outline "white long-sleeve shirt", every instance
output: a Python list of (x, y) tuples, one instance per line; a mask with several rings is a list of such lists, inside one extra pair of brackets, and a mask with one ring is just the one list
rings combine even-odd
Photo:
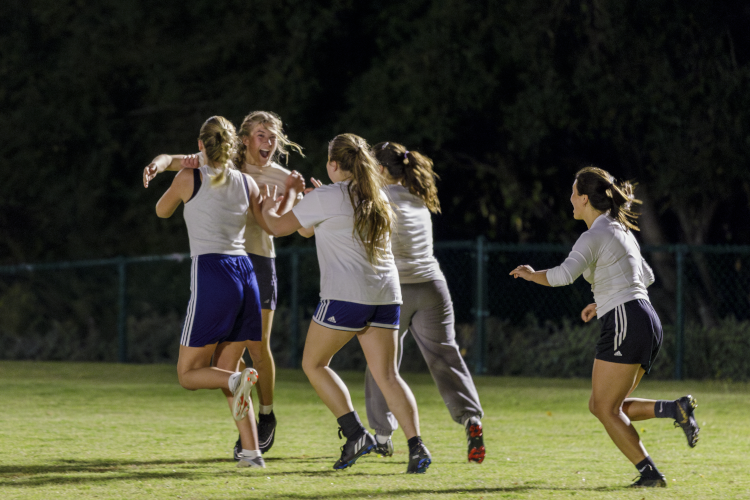
[(640, 248), (632, 232), (625, 229), (622, 225), (606, 213), (596, 219), (589, 230), (581, 235), (563, 264), (547, 271), (547, 280), (552, 287), (570, 285), (581, 275), (591, 284), (595, 302), (597, 306), (597, 317), (601, 317), (620, 304), (637, 299), (649, 300), (647, 289), (655, 280), (653, 272), (640, 253)]

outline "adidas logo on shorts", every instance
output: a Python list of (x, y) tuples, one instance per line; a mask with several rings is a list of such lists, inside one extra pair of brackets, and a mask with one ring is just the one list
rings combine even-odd
[(616, 351), (614, 354), (614, 356), (621, 356), (623, 355), (619, 352), (621, 351)]
[(329, 317), (326, 321), (328, 321), (330, 323), (336, 324), (336, 321), (334, 316)]

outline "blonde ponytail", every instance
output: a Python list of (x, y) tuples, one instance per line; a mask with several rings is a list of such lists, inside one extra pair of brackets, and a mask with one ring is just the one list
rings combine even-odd
[(199, 133), (199, 138), (204, 145), (206, 156), (211, 166), (219, 170), (219, 174), (211, 177), (211, 186), (221, 186), (226, 180), (226, 170), (230, 168), (235, 168), (232, 161), (236, 158), (238, 141), (234, 125), (226, 118), (219, 116), (214, 116), (205, 121)]

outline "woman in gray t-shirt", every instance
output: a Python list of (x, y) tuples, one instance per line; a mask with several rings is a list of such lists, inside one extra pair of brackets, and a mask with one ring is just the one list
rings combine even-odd
[[(403, 356), (403, 344), (407, 331), (411, 333), (420, 349), (453, 420), (465, 427), (468, 449), (468, 462), (482, 463), (485, 455), (482, 422), (483, 412), (475, 385), (456, 343), (452, 300), (443, 274), (433, 254), (433, 246), (431, 214), (441, 212), (431, 159), (417, 152), (406, 150), (405, 146), (387, 141), (373, 146), (373, 154), (382, 167), (387, 191), (397, 215), (392, 238), (392, 248), (399, 276), (402, 300), (399, 334), (399, 367)], [(398, 426), (368, 368), (365, 381), (365, 390), (367, 414), (370, 425), (376, 432), (377, 445), (375, 451), (383, 456), (391, 456), (393, 452), (391, 436)]]

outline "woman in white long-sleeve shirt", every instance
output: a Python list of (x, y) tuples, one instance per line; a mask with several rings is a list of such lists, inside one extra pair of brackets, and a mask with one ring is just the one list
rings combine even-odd
[(632, 230), (637, 230), (636, 221), (637, 215), (629, 210), (634, 201), (632, 186), (627, 182), (617, 183), (609, 173), (599, 168), (587, 167), (577, 172), (571, 196), (574, 219), (585, 221), (589, 229), (581, 235), (563, 264), (550, 270), (536, 271), (526, 264), (518, 267), (509, 274), (547, 286), (562, 286), (572, 284), (581, 274), (592, 286), (595, 303), (588, 305), (580, 315), (587, 322), (596, 315), (601, 323), (602, 333), (597, 344), (592, 376), (592, 392), (588, 408), (601, 422), (614, 443), (636, 467), (641, 475), (632, 487), (665, 487), (667, 482), (648, 454), (631, 422), (653, 418), (673, 418), (685, 432), (689, 446), (694, 447), (698, 439), (699, 428), (694, 417), (695, 399), (689, 395), (673, 401), (636, 399), (629, 396), (652, 366), (662, 344), (662, 329), (660, 321), (649, 300), (647, 289), (654, 281), (653, 272), (643, 258)]

